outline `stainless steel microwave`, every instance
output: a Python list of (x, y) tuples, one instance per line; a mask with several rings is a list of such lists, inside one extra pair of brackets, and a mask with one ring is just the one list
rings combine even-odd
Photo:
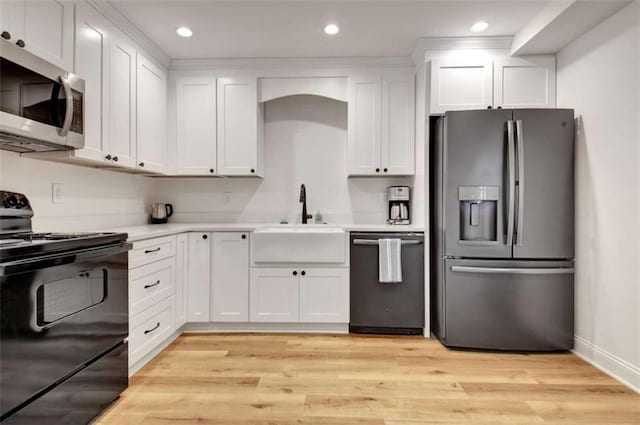
[(17, 152), (41, 152), (78, 149), (84, 147), (84, 127), (83, 123), (85, 82), (79, 77), (44, 60), (11, 42), (0, 39), (0, 148)]

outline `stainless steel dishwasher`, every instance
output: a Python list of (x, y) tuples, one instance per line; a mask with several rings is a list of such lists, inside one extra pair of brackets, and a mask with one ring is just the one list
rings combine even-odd
[[(424, 268), (424, 234), (404, 232), (402, 233), (350, 233), (350, 331), (358, 333), (419, 334), (423, 332), (425, 315)], [(379, 283), (379, 262), (378, 239), (394, 238), (401, 239), (401, 260), (402, 282), (394, 283)]]

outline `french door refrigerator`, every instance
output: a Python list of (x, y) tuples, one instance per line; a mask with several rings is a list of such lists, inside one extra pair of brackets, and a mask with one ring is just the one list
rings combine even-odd
[(565, 350), (573, 347), (574, 294), (574, 111), (566, 109), (496, 109), (488, 110), (448, 112), (436, 122), (434, 154), (432, 165), (434, 211), (432, 221), (434, 232), (432, 266), (432, 330), (445, 346), (518, 351), (542, 351)]

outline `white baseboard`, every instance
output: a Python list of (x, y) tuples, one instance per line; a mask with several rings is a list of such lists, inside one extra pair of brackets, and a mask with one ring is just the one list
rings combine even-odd
[(184, 327), (183, 332), (203, 333), (222, 332), (253, 332), (260, 333), (264, 332), (277, 333), (295, 333), (299, 332), (310, 333), (349, 333), (348, 324), (344, 323), (247, 323), (243, 322), (239, 323), (218, 323), (209, 322), (205, 323), (187, 323)]
[(573, 353), (584, 360), (627, 386), (636, 392), (640, 393), (640, 367), (637, 367), (597, 346), (581, 337), (575, 335), (574, 339), (575, 343)]

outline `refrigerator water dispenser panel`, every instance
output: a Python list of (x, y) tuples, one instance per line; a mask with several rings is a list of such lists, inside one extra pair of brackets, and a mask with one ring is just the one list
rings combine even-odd
[(494, 243), (498, 242), (497, 222), (498, 218), (499, 187), (495, 186), (460, 186), (458, 192), (460, 215), (460, 232), (459, 243)]

